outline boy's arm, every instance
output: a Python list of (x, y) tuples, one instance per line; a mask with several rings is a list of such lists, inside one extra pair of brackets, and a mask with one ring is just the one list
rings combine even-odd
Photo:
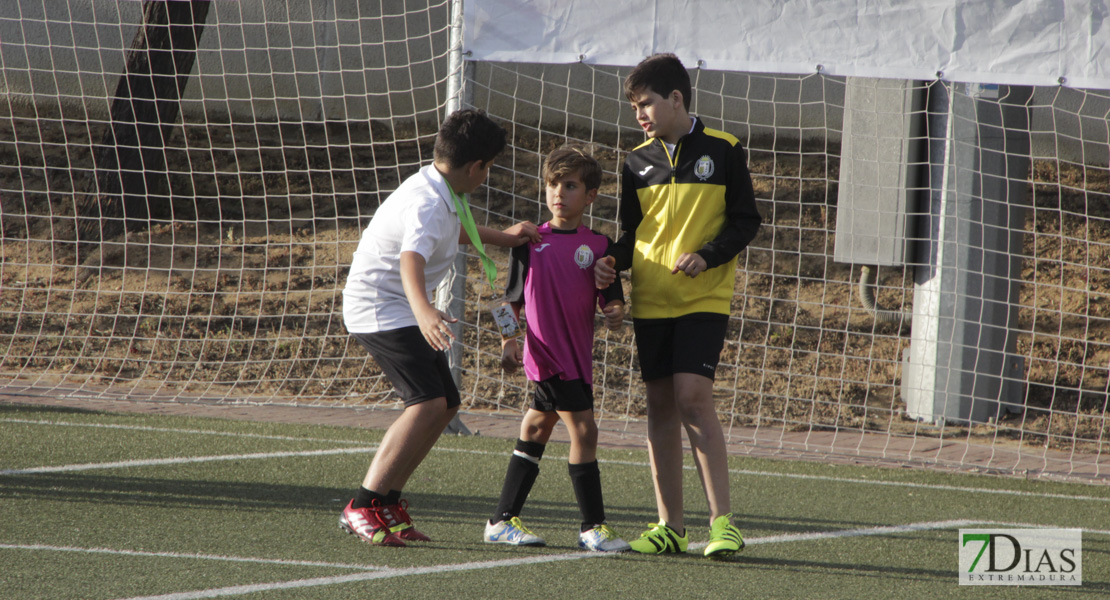
[[(523, 355), (518, 340), (519, 336), (516, 336), (502, 340), (502, 347), (501, 366), (506, 373), (511, 374), (515, 372), (523, 363)], [(510, 305), (519, 322), (520, 307), (524, 304), (521, 302), (512, 302)]]
[(624, 309), (625, 305), (623, 300), (612, 300), (602, 307), (602, 312), (605, 318), (605, 323), (607, 328), (613, 331), (619, 330), (623, 323), (625, 314)]
[(621, 234), (615, 243), (610, 244), (609, 248), (606, 252), (606, 256), (613, 256), (616, 260), (614, 267), (616, 271), (623, 271), (631, 268), (636, 231), (643, 219), (643, 213), (636, 187), (635, 174), (626, 161), (622, 169), (621, 182), (621, 192), (618, 209), (620, 221)]
[(620, 219), (621, 235), (615, 243), (611, 243), (603, 257), (595, 263), (595, 283), (598, 289), (606, 289), (617, 277), (617, 272), (631, 268), (636, 229), (644, 218), (633, 178), (634, 174), (626, 161), (622, 169), (621, 184), (621, 193), (618, 212)]
[(505, 292), (505, 298), (507, 302), (523, 306), (525, 286), (530, 262), (530, 248), (527, 244), (510, 249), (510, 261)]
[[(599, 291), (599, 304), (602, 312), (605, 317), (606, 327), (611, 330), (618, 330), (623, 323), (625, 303), (623, 292), (623, 286), (621, 280), (616, 276), (611, 284)], [(610, 249), (614, 245), (612, 241), (607, 239)]]
[(728, 165), (725, 214), (726, 224), (714, 239), (708, 242), (696, 253), (705, 263), (705, 268), (710, 269), (726, 263), (736, 256), (754, 239), (763, 220), (756, 207), (754, 190), (744, 151), (741, 145), (737, 144), (730, 149), (731, 156)]
[[(510, 265), (505, 295), (505, 300), (508, 302), (519, 322), (520, 311), (524, 303), (524, 290), (530, 256), (528, 244), (512, 248), (511, 253)], [(502, 351), (501, 364), (506, 373), (513, 373), (522, 365), (523, 361), (522, 353), (518, 339), (520, 335), (502, 340)]]
[[(599, 306), (603, 308), (610, 303), (614, 301), (618, 301), (624, 305), (623, 285), (619, 278), (614, 276), (613, 280), (603, 287), (599, 287)], [(616, 244), (606, 236), (607, 248), (602, 258), (595, 263), (595, 284), (598, 265), (607, 257), (612, 257), (612, 251)]]
[[(480, 225), (476, 226), (481, 243), (511, 248), (520, 246), (529, 242), (538, 243), (541, 239), (536, 225), (528, 220), (511, 226), (503, 231)], [(471, 242), (464, 228), (460, 227), (460, 244), (470, 244)]]
[(427, 296), (425, 273), (426, 260), (419, 252), (403, 251), (400, 256), (400, 271), (403, 288), (422, 334), (431, 346), (437, 351), (446, 350), (455, 338), (448, 325), (458, 320), (436, 309), (430, 302)]

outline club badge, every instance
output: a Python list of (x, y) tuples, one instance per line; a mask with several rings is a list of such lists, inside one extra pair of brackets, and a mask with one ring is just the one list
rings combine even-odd
[(697, 160), (694, 171), (695, 174), (702, 182), (707, 180), (714, 174), (715, 166), (711, 157), (707, 155), (704, 155)]
[(591, 248), (587, 245), (583, 244), (575, 251), (574, 258), (575, 262), (581, 269), (585, 269), (591, 266), (594, 262), (594, 254)]

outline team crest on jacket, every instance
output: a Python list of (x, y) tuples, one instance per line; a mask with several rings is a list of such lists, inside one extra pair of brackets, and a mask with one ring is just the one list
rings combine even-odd
[(711, 157), (707, 155), (704, 155), (697, 160), (694, 171), (695, 175), (701, 180), (704, 181), (708, 179), (713, 175), (715, 168), (714, 162)]
[(591, 266), (594, 261), (594, 254), (591, 248), (587, 245), (583, 243), (576, 251), (574, 255), (574, 259), (576, 263), (581, 269), (585, 269)]

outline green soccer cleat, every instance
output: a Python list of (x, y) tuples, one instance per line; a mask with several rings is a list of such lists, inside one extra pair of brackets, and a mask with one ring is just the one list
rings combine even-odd
[(711, 527), (710, 540), (704, 551), (705, 556), (711, 558), (724, 558), (730, 556), (743, 549), (745, 545), (740, 531), (731, 524), (732, 513), (717, 517), (712, 523)]
[(642, 533), (640, 538), (629, 543), (632, 550), (641, 553), (648, 554), (681, 553), (686, 552), (688, 545), (688, 537), (680, 536), (662, 520), (658, 523), (651, 524), (652, 528)]

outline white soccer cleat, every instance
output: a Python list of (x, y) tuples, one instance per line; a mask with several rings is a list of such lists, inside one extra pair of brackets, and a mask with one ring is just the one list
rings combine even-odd
[(597, 552), (622, 552), (631, 550), (631, 546), (627, 542), (620, 538), (612, 528), (606, 524), (600, 524), (589, 530), (579, 534), (578, 545), (580, 549)]
[(495, 543), (522, 546), (546, 546), (546, 541), (534, 534), (523, 525), (519, 517), (512, 517), (511, 519), (494, 524), (487, 522), (484, 534), (484, 542), (489, 543)]

